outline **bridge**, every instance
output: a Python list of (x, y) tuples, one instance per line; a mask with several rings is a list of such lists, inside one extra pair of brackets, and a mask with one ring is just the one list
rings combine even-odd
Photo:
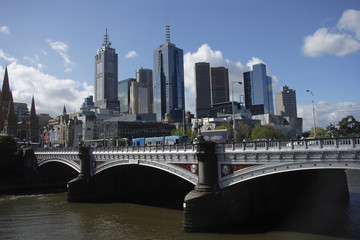
[[(224, 143), (216, 144), (216, 148), (215, 152), (217, 160), (218, 178), (220, 189), (251, 179), (277, 173), (313, 169), (360, 169), (360, 137), (352, 138), (314, 139), (278, 141), (242, 142), (232, 143)], [(92, 150), (91, 165), (91, 176), (113, 167), (125, 165), (139, 165), (156, 168), (173, 174), (195, 185), (198, 183), (198, 160), (196, 155), (198, 147), (195, 143), (190, 145), (146, 147), (135, 147), (101, 148)], [(38, 167), (51, 162), (60, 162), (72, 168), (80, 173), (80, 161), (78, 149), (55, 149), (53, 150), (37, 150), (35, 154), (38, 160)]]
[[(186, 181), (196, 187), (184, 199), (184, 229), (190, 231), (196, 231), (214, 225), (214, 221), (218, 221), (219, 217), (225, 221), (234, 219), (233, 212), (237, 211), (236, 218), (244, 212), (243, 208), (235, 210), (225, 197), (227, 189), (252, 180), (284, 173), (297, 172), (305, 170), (336, 169), (360, 169), (360, 137), (351, 137), (349, 138), (309, 139), (298, 140), (218, 143), (201, 142), (197, 144), (164, 146), (146, 146), (92, 149), (84, 154), (89, 157), (82, 159), (78, 149), (37, 150), (35, 154), (37, 158), (39, 167), (52, 162), (58, 162), (66, 165), (78, 172), (82, 182), (78, 187), (72, 187), (71, 193), (80, 191), (81, 195), (85, 194), (83, 184), (89, 184), (82, 179), (90, 179), (104, 171), (117, 167), (126, 166), (143, 166), (157, 169), (171, 174)], [(199, 206), (205, 206), (211, 209), (216, 208), (221, 209), (210, 215), (207, 210)], [(244, 202), (249, 196), (235, 196), (239, 202)], [(71, 181), (69, 187), (79, 184)]]

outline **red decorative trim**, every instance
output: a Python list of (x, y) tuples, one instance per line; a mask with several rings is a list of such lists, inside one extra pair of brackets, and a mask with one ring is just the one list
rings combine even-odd
[(176, 163), (172, 164), (182, 168), (197, 175), (198, 175), (198, 171), (195, 172), (195, 174), (194, 171), (193, 173), (191, 169), (193, 165), (196, 165), (197, 167), (197, 164), (174, 164)]
[[(234, 164), (221, 164), (221, 177), (224, 177), (233, 173), (236, 171), (244, 169), (250, 167), (254, 166), (255, 165), (250, 165)], [(224, 174), (223, 172), (223, 168), (224, 166), (228, 166), (230, 169), (230, 170), (228, 174)]]

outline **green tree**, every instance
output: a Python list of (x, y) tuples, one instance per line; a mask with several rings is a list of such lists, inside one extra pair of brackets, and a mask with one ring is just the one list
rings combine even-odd
[(359, 122), (351, 115), (349, 115), (341, 120), (337, 125), (339, 126), (339, 135), (342, 136), (346, 137), (347, 136), (356, 136), (360, 135), (360, 122)]
[[(194, 131), (192, 131), (192, 128), (187, 126), (186, 129), (186, 135), (189, 139), (189, 142), (193, 142), (193, 140), (197, 137), (197, 133)], [(171, 132), (172, 136), (183, 136), (183, 127), (181, 126), (180, 128), (172, 130)]]
[(251, 140), (262, 139), (281, 139), (284, 137), (277, 127), (268, 125), (263, 125), (265, 126), (256, 126), (252, 131), (250, 137)]
[(250, 137), (251, 129), (249, 125), (244, 123), (238, 123), (236, 127), (236, 132), (237, 132), (236, 136), (236, 140), (239, 141), (243, 141), (241, 140), (248, 139)]
[[(327, 131), (320, 127), (316, 127), (316, 138), (325, 138), (329, 137), (329, 133)], [(309, 137), (314, 137), (314, 128), (311, 128)]]
[(336, 124), (334, 123), (329, 123), (329, 124), (326, 129), (326, 131), (329, 135), (331, 137), (339, 137), (339, 131), (337, 127), (336, 129)]

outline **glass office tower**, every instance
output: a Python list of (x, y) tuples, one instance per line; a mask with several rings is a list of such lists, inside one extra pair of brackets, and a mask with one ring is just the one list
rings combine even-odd
[(245, 104), (246, 109), (250, 109), (252, 115), (269, 114), (274, 114), (273, 96), (272, 85), (272, 78), (266, 75), (266, 65), (261, 63), (259, 64), (253, 65), (253, 71), (243, 72), (244, 82)]
[(166, 42), (153, 51), (153, 112), (156, 113), (156, 117), (157, 121), (162, 121), (166, 114), (170, 114), (170, 118), (174, 121), (182, 122), (185, 109), (184, 88), (184, 78), (183, 55), (183, 50), (176, 47), (174, 43), (170, 43), (170, 30), (169, 26), (166, 26)]
[(115, 110), (117, 111), (119, 110), (118, 91), (118, 56), (114, 48), (111, 48), (111, 42), (109, 42), (109, 36), (106, 28), (106, 33), (104, 37), (104, 42), (101, 48), (97, 50), (97, 54), (95, 56), (95, 85), (94, 83), (95, 91), (95, 105), (105, 109)]
[(199, 63), (195, 63), (195, 94), (196, 114), (197, 118), (209, 117), (210, 115), (211, 94), (210, 85), (210, 64), (206, 62), (197, 62)]
[(212, 67), (210, 73), (211, 71), (211, 104), (223, 103), (224, 102), (229, 102), (229, 84), (228, 69), (224, 67)]

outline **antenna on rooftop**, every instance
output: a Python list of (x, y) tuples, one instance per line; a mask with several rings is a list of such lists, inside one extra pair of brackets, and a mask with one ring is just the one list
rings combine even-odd
[(107, 32), (107, 27), (106, 29), (106, 34), (104, 36), (104, 42), (103, 46), (110, 46), (111, 44), (111, 42), (109, 42), (109, 36)]
[(168, 25), (166, 25), (166, 42), (169, 43), (170, 43), (170, 26)]

